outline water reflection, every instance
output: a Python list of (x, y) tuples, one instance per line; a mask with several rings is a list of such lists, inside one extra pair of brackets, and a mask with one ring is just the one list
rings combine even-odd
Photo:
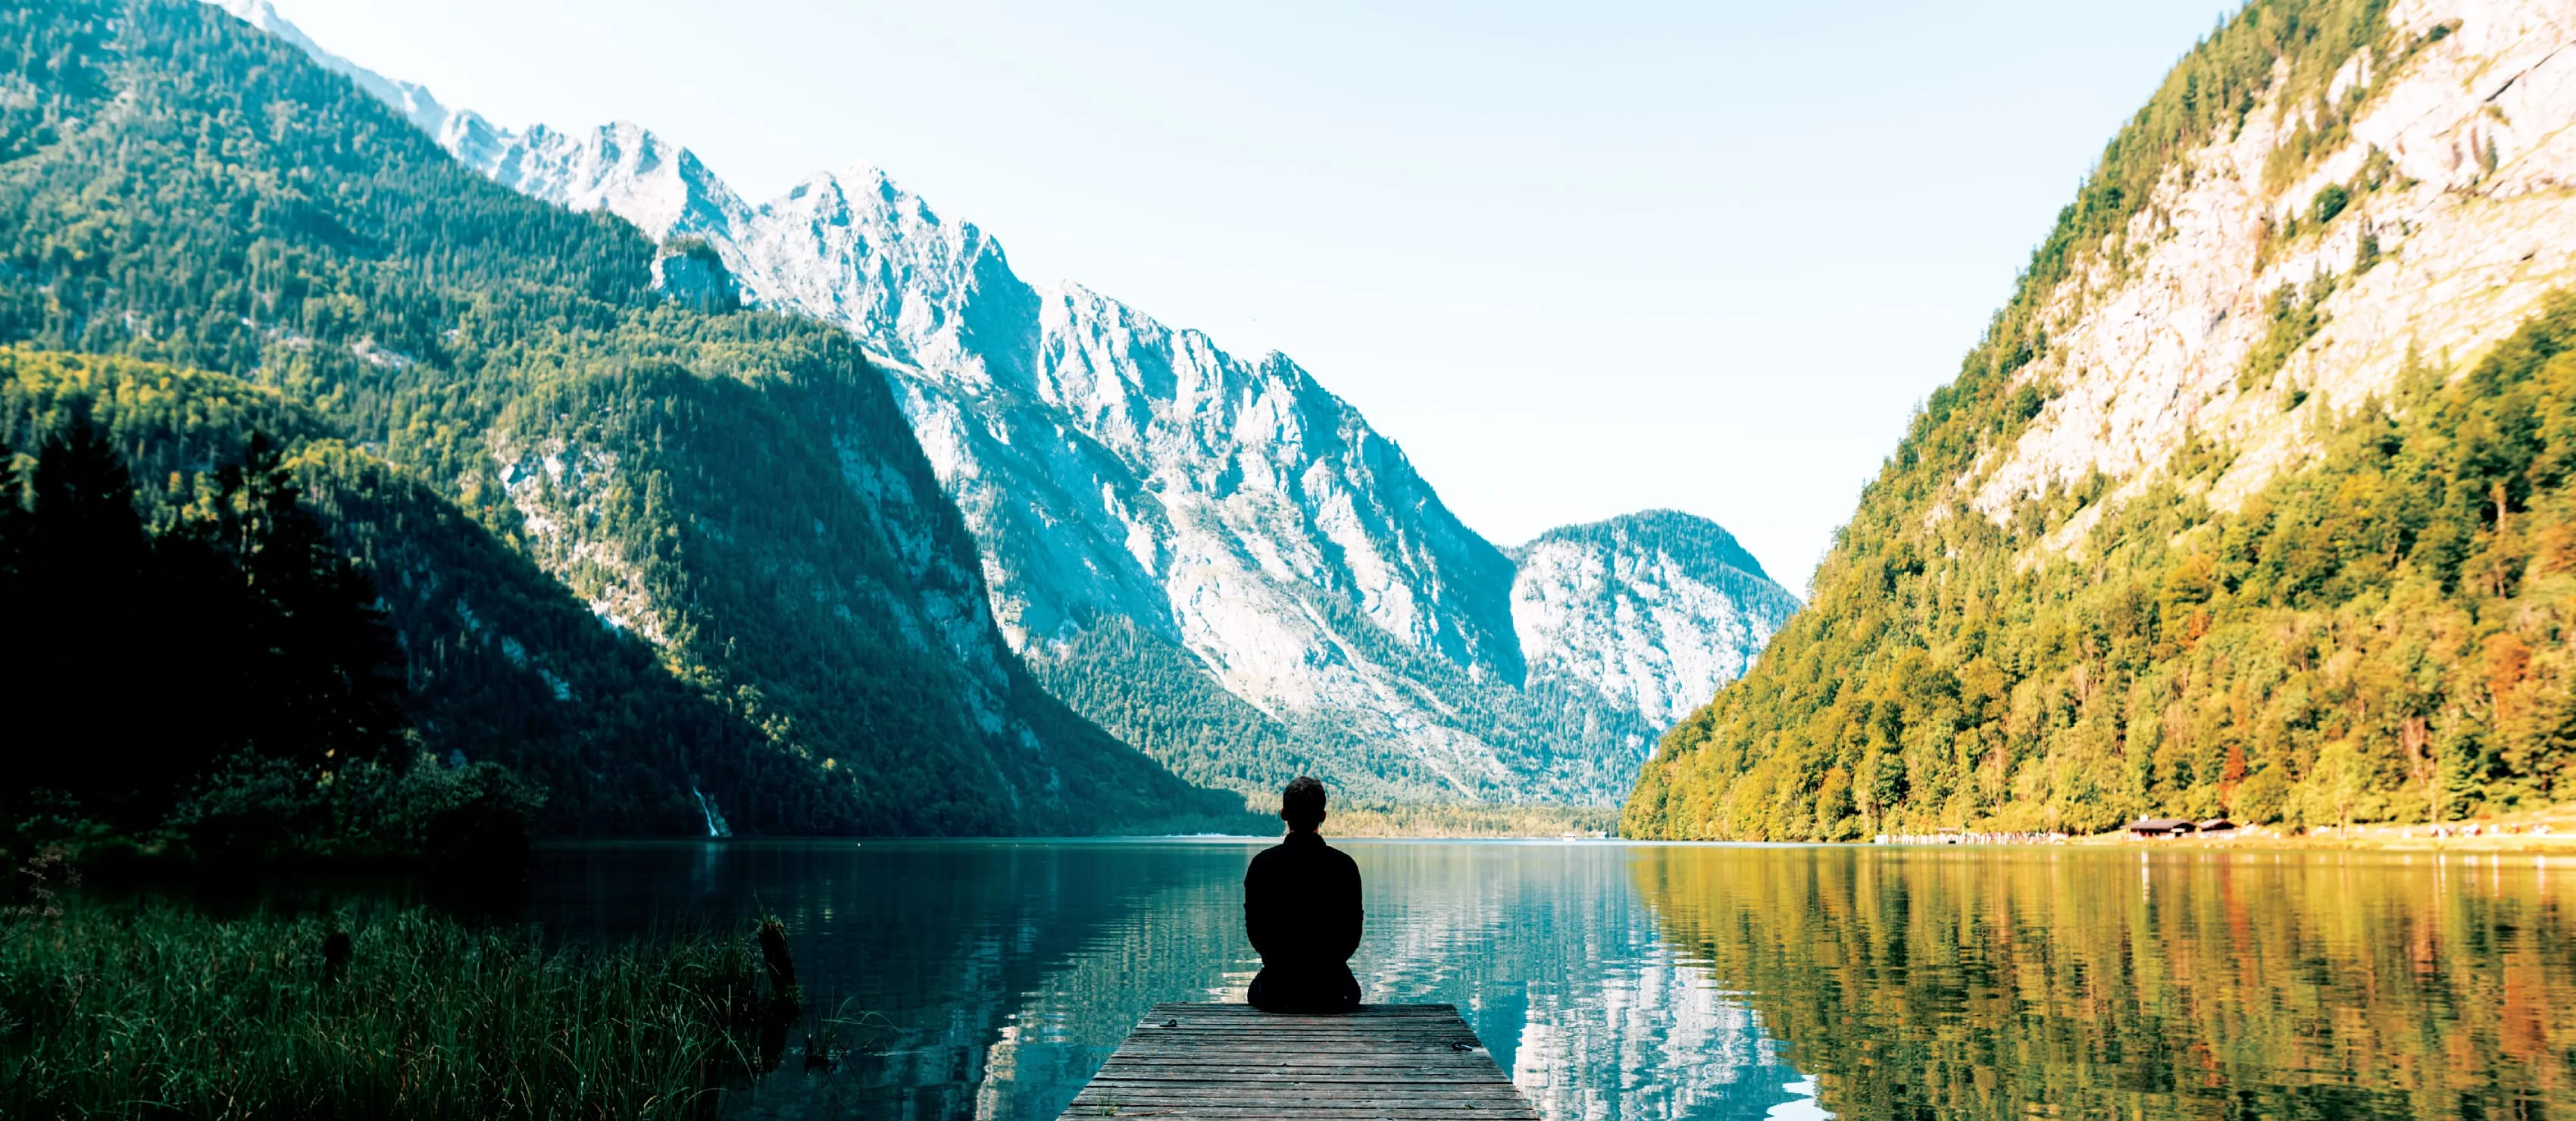
[[(534, 880), (532, 910), (542, 923), (576, 935), (614, 935), (678, 923), (736, 921), (764, 909), (789, 921), (810, 1001), (871, 1013), (874, 1044), (835, 1073), (773, 1075), (741, 1112), (759, 1117), (1054, 1118), (1154, 1001), (1238, 999), (1259, 963), (1240, 931), (1240, 877), (1253, 847), (1233, 842), (845, 842), (605, 845), (546, 850)], [(1806, 1099), (1784, 1088), (1800, 1080), (1742, 999), (1714, 989), (1706, 971), (1676, 962), (1639, 893), (1638, 850), (1618, 845), (1351, 842), (1367, 886), (1368, 936), (1354, 965), (1370, 1000), (1455, 1002), (1516, 1081), (1551, 1119), (1753, 1118)]]
[(1618, 845), (1389, 843), (1354, 845), (1368, 885), (1371, 935), (1355, 965), (1371, 1000), (1455, 1002), (1523, 1092), (1550, 1118), (1756, 1118), (1795, 1096), (1782, 1088), (1795, 1078), (1741, 1000), (1716, 991), (1705, 972), (1677, 965), (1638, 897), (1628, 868), (1640, 850)]
[[(1550, 1119), (1815, 1117), (1959, 1118), (2041, 1113), (2135, 1117), (2543, 1117), (2576, 1111), (2576, 959), (2566, 919), (2576, 868), (2531, 859), (2064, 849), (1880, 849), (1362, 842), (1349, 845), (1366, 876), (1369, 935), (1354, 966), (1371, 1000), (1457, 1003), (1504, 1067)], [(1240, 998), (1258, 962), (1241, 936), (1239, 882), (1251, 846), (1225, 843), (815, 843), (580, 847), (548, 850), (531, 889), (535, 918), (580, 936), (778, 913), (791, 923), (811, 998), (871, 1014), (872, 1046), (838, 1072), (775, 1075), (741, 1112), (768, 1117), (1053, 1118), (1152, 1002)]]
[(1668, 938), (1710, 974), (1741, 990), (1768, 1030), (1793, 1042), (1788, 1056), (1820, 1081), (1823, 1108), (1854, 1118), (1950, 1118), (2006, 1116), (2536, 1118), (2576, 1111), (2576, 956), (2566, 919), (2576, 868), (2513, 858), (2031, 849), (1643, 849), (1631, 870)]

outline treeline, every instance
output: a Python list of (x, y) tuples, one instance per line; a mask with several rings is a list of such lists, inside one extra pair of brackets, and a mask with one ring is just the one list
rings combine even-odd
[(1365, 785), (1370, 775), (1345, 773), (1319, 760), (1317, 752), (1285, 726), (1224, 689), (1186, 652), (1125, 619), (1100, 619), (1074, 632), (1069, 639), (1031, 647), (1028, 664), (1039, 682), (1074, 709), (1191, 783), (1236, 793), (1253, 814), (1275, 813), (1281, 787), (1300, 774), (1316, 774), (1337, 792), (1352, 792), (1354, 777)]
[(1065, 640), (1031, 648), (1030, 667), (1049, 690), (1189, 783), (1239, 794), (1255, 816), (1251, 827), (1263, 830), (1286, 780), (1307, 773), (1325, 781), (1339, 806), (1385, 811), (1411, 822), (1456, 809), (1469, 822), (1476, 804), (1558, 803), (1577, 816), (1615, 802), (1622, 782), (1644, 758), (1652, 733), (1640, 717), (1579, 680), (1550, 676), (1519, 685), (1471, 678), (1452, 663), (1410, 648), (1327, 598), (1317, 596), (1309, 605), (1381, 665), (1396, 667), (1452, 713), (1451, 729), (1491, 743), (1521, 773), (1545, 776), (1537, 783), (1514, 787), (1505, 776), (1437, 767), (1386, 737), (1330, 719), (1279, 720), (1225, 691), (1189, 653), (1127, 620), (1096, 619)]
[[(1934, 392), (1818, 571), (1812, 604), (1784, 629), (1752, 672), (1666, 736), (1624, 813), (1622, 830), (1637, 837), (1844, 838), (1954, 826), (2000, 830), (2105, 830), (2138, 813), (2304, 824), (2459, 817), (2576, 797), (2562, 623), (2566, 365), (2557, 359), (2576, 327), (2562, 299), (2459, 380), (2417, 369), (2393, 400), (2361, 402), (2326, 427), (2323, 461), (2275, 481), (2232, 513), (2213, 511), (2202, 497), (2230, 462), (2230, 450), (2204, 438), (2183, 447), (2155, 487), (2101, 514), (2078, 557), (2032, 557), (2043, 537), (2103, 498), (2110, 480), (2094, 476), (2026, 502), (2001, 526), (1946, 494), (1984, 448), (2009, 445), (2046, 403), (2046, 389), (2014, 375), (2046, 347), (2041, 306), (2085, 251), (2145, 206), (2147, 184), (2180, 150), (2236, 128), (2255, 94), (2271, 91), (2329, 131), (2368, 95), (2317, 103), (2328, 76), (2361, 51), (2380, 82), (2427, 38), (2398, 43), (2379, 2), (2253, 3), (2194, 51), (2114, 144), (1954, 383)], [(2276, 330), (2297, 334), (2312, 302), (2283, 294)], [(2341, 211), (2326, 198), (2307, 217), (2322, 226)], [(2296, 160), (2323, 152), (2313, 127)]]
[(9, 715), (0, 853), (113, 838), (154, 846), (173, 842), (200, 859), (263, 860), (292, 857), (507, 857), (525, 846), (537, 795), (491, 764), (444, 766), (424, 757), (410, 719), (403, 656), (368, 575), (331, 544), (273, 443), (254, 431), (241, 455), (196, 474), (149, 525), (123, 457), (84, 411), (43, 435), (29, 456), (0, 441), (0, 620), (0, 711)]

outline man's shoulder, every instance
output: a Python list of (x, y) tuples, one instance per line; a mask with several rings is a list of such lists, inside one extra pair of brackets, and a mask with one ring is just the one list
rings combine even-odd
[(1293, 859), (1290, 848), (1286, 843), (1269, 846), (1255, 853), (1250, 863), (1251, 867), (1255, 869)]
[(1260, 850), (1252, 857), (1251, 866), (1258, 867), (1268, 864), (1299, 864), (1310, 865), (1319, 861), (1354, 867), (1355, 863), (1347, 853), (1333, 847), (1317, 835), (1292, 835), (1278, 843)]
[(1349, 853), (1324, 841), (1319, 837), (1315, 843), (1304, 847), (1298, 856), (1302, 860), (1340, 870), (1356, 871), (1356, 861)]

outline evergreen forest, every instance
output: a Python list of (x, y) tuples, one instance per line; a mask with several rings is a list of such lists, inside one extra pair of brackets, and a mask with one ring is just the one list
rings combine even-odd
[[(254, 428), (233, 452), (145, 506), (112, 433), (81, 407), (46, 432), (27, 464), (0, 442), (0, 615), (31, 640), (0, 645), (0, 710), (16, 715), (16, 781), (4, 796), (25, 840), (144, 839), (166, 831), (195, 855), (226, 861), (322, 856), (504, 858), (526, 844), (530, 814), (541, 800), (511, 773), (490, 764), (425, 764), (410, 723), (404, 655), (369, 575), (333, 545), (274, 444)], [(22, 405), (38, 380), (72, 368), (14, 352), (0, 398)]]
[[(1047, 696), (992, 628), (971, 540), (938, 488), (882, 378), (837, 329), (655, 287), (657, 247), (616, 217), (576, 214), (513, 194), (460, 166), (400, 116), (289, 46), (195, 0), (61, 0), (0, 10), (0, 334), (14, 584), (51, 614), (11, 616), (12, 734), (1, 742), (15, 767), (77, 753), (36, 797), (68, 799), (73, 819), (131, 828), (206, 804), (216, 786), (312, 789), (354, 759), (398, 777), (477, 776), (479, 805), (535, 813), (539, 833), (1011, 833), (1128, 829), (1235, 813), (1241, 801), (1189, 786)], [(230, 599), (188, 594), (189, 581), (239, 587)], [(142, 777), (133, 790), (95, 785), (111, 773)]]
[[(2387, 399), (2310, 405), (2316, 455), (2227, 511), (2207, 497), (2236, 452), (2206, 434), (2189, 441), (2143, 491), (2095, 511), (2112, 487), (2098, 474), (2023, 503), (2005, 525), (1972, 510), (1949, 489), (1986, 449), (2008, 445), (2045, 403), (2051, 387), (2014, 375), (2047, 347), (2041, 303), (2076, 269), (2123, 267), (2090, 256), (2129, 220), (2177, 152), (2238, 127), (2260, 92), (2316, 103), (2321, 128), (2300, 127), (2272, 159), (2282, 181), (2323, 150), (2370, 91), (2360, 82), (2326, 102), (2327, 78), (2362, 51), (2387, 75), (2431, 37), (2399, 42), (2381, 2), (2254, 2), (2189, 55), (2111, 146), (1954, 382), (1931, 394), (1818, 571), (1811, 600), (1749, 673), (1665, 736), (1622, 817), (1628, 836), (1841, 840), (1941, 828), (2097, 832), (2144, 814), (2309, 826), (2449, 820), (2576, 799), (2576, 678), (2565, 654), (2576, 598), (2576, 301), (2562, 295), (2475, 364), (2451, 369), (2419, 356)], [(2315, 306), (2333, 275), (2275, 299), (2273, 330), (2240, 377), (2263, 382), (2315, 328)], [(2323, 193), (2300, 221), (2323, 225), (2382, 180), (2368, 167), (2350, 186)], [(2079, 514), (2099, 519), (2072, 552), (2042, 543)]]

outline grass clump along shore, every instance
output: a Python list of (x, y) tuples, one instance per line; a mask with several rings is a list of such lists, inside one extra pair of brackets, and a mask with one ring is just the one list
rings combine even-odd
[(743, 937), (676, 936), (599, 948), (547, 948), (517, 929), (475, 929), (419, 909), (325, 916), (216, 918), (173, 906), (121, 908), (74, 903), (49, 914), (25, 910), (0, 921), (0, 1116), (24, 1117), (356, 1118), (674, 1118), (712, 1115), (725, 1082), (748, 1073), (749, 1039), (761, 1016), (756, 956)]

